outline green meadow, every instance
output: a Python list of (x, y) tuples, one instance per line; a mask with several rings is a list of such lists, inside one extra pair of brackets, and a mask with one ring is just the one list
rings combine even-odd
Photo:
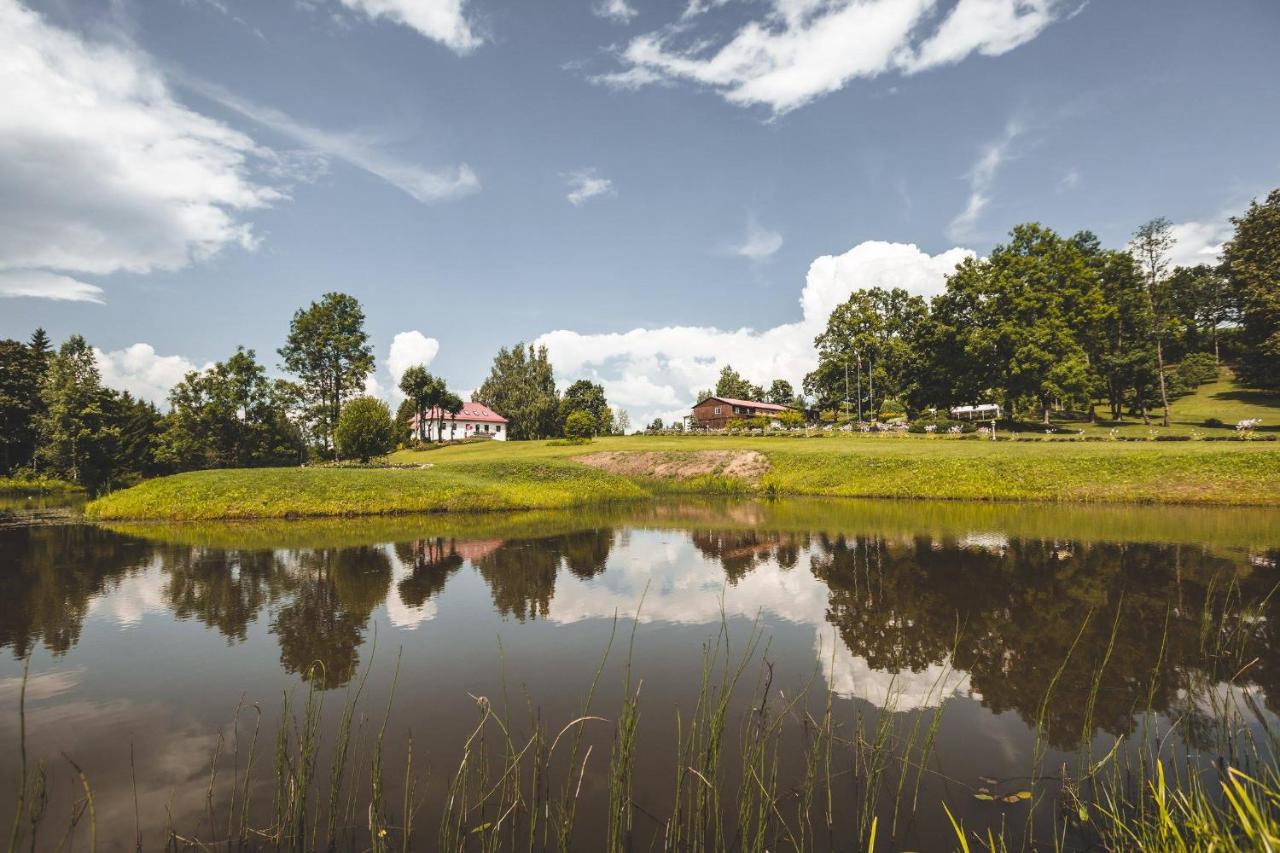
[[(394, 453), (390, 463), (423, 465), (419, 468), (317, 468), (208, 470), (163, 477), (100, 498), (87, 506), (88, 516), (106, 519), (208, 519), (275, 518), (560, 508), (639, 499), (666, 493), (745, 494), (1004, 501), (1280, 506), (1280, 444), (1268, 441), (1215, 442), (989, 441), (948, 437), (828, 434), (818, 437), (712, 436), (641, 436), (600, 438), (584, 446), (541, 442), (490, 442)], [(767, 470), (751, 480), (712, 474), (683, 479), (633, 471), (624, 474), (587, 466), (578, 459), (592, 453), (643, 453), (652, 465), (689, 459), (704, 451), (759, 452), (768, 461)]]

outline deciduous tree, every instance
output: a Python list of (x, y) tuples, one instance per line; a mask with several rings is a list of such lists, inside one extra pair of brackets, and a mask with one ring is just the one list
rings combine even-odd
[(336, 447), (341, 457), (354, 458), (366, 463), (372, 457), (387, 454), (394, 446), (394, 433), (390, 411), (385, 402), (374, 397), (360, 396), (349, 401), (343, 406), (335, 434)]
[(1151, 320), (1157, 361), (1157, 377), (1162, 409), (1162, 426), (1169, 427), (1168, 396), (1166, 385), (1164, 362), (1164, 340), (1171, 318), (1169, 311), (1171, 304), (1168, 298), (1167, 277), (1169, 265), (1169, 254), (1175, 242), (1172, 233), (1172, 225), (1167, 218), (1158, 217), (1141, 225), (1134, 233), (1130, 247), (1142, 273)]
[(324, 295), (321, 300), (295, 312), (285, 346), (279, 350), (285, 368), (298, 377), (308, 405), (306, 415), (313, 437), (326, 449), (333, 447), (333, 435), (343, 402), (361, 390), (375, 363), (364, 326), (365, 316), (359, 301), (350, 295), (335, 292)]
[(550, 437), (559, 434), (559, 399), (556, 391), (553, 372), (545, 346), (535, 348), (522, 342), (509, 349), (504, 346), (496, 356), (489, 375), (475, 395), (475, 399), (509, 419), (509, 438), (518, 440)]
[(1239, 366), (1239, 377), (1255, 387), (1280, 388), (1280, 189), (1275, 189), (1260, 205), (1255, 199), (1242, 216), (1233, 218), (1235, 233), (1223, 250), (1224, 267), (1236, 296), (1239, 309), (1242, 351)]

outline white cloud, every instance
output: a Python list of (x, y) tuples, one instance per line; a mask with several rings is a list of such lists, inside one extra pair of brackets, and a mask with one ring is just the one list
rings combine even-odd
[(909, 244), (867, 241), (841, 255), (818, 257), (810, 266), (800, 299), (801, 320), (758, 331), (748, 328), (725, 330), (713, 327), (675, 326), (651, 329), (638, 328), (619, 333), (583, 334), (569, 330), (556, 330), (540, 336), (536, 343), (546, 345), (559, 380), (566, 383), (583, 377), (603, 384), (610, 402), (630, 409), (635, 423), (646, 423), (657, 416), (669, 421), (686, 415), (697, 391), (714, 385), (721, 368), (729, 363), (749, 380), (766, 385), (775, 378), (788, 379), (796, 388), (817, 363), (812, 339), (823, 329), (831, 311), (856, 289), (901, 287), (916, 295), (928, 296), (943, 291), (946, 275), (973, 251), (957, 248), (932, 256)]
[(405, 371), (410, 367), (416, 365), (430, 366), (439, 350), (438, 339), (427, 337), (415, 330), (399, 332), (395, 335), (389, 348), (387, 360), (388, 371), (391, 377), (391, 393), (397, 399), (402, 399), (403, 395), (399, 391), (399, 382)]
[(249, 162), (264, 152), (251, 139), (176, 102), (161, 76), (144, 56), (129, 48), (92, 42), (53, 26), (14, 0), (0, 0), (0, 165), (0, 268), (45, 269), (90, 273), (178, 269), (234, 244), (251, 249), (255, 237), (239, 215), (281, 198), (280, 192), (256, 182), (249, 174)]
[(1036, 37), (1059, 17), (1062, 5), (1058, 0), (961, 0), (932, 35), (907, 57), (900, 60), (905, 71), (912, 72), (958, 62), (975, 52), (988, 56), (997, 56), (1012, 50)]
[(596, 169), (590, 168), (573, 171), (565, 175), (568, 186), (567, 200), (575, 206), (580, 206), (588, 200), (595, 197), (616, 195), (612, 181), (599, 175)]
[(184, 378), (186, 374), (197, 369), (193, 363), (184, 357), (175, 355), (162, 356), (148, 343), (136, 343), (124, 349), (108, 352), (94, 348), (95, 359), (104, 384), (109, 387), (128, 392), (138, 398), (161, 405), (166, 404), (169, 390)]
[(759, 261), (769, 258), (783, 246), (783, 237), (779, 232), (764, 228), (752, 217), (747, 224), (747, 230), (743, 240), (732, 248), (732, 252), (737, 255), (753, 261)]
[[(856, 78), (872, 78), (889, 72), (912, 73), (960, 61), (975, 52), (988, 56), (1000, 55), (1032, 39), (1061, 15), (1061, 0), (962, 0), (934, 27), (935, 0), (771, 0), (763, 17), (749, 21), (727, 38), (691, 32), (691, 21), (712, 4), (691, 0), (678, 24), (634, 38), (618, 56), (626, 70), (598, 75), (593, 80), (609, 85), (636, 86), (650, 78), (686, 81), (712, 89), (735, 105), (764, 105), (781, 114), (839, 89)], [(678, 38), (688, 38), (686, 45), (672, 44)]]
[(459, 54), (466, 54), (478, 47), (483, 41), (474, 31), (465, 14), (465, 0), (340, 0), (345, 7), (362, 13), (372, 19), (383, 18), (410, 27), (425, 37), (443, 44)]
[(96, 286), (67, 276), (42, 271), (17, 270), (13, 271), (0, 271), (0, 297), (22, 297), (39, 298), (64, 301), (83, 301), (103, 304), (102, 289)]
[(1081, 180), (1081, 175), (1079, 171), (1075, 169), (1071, 169), (1063, 175), (1056, 185), (1057, 192), (1068, 192), (1078, 187)]
[(1232, 237), (1233, 230), (1232, 225), (1227, 221), (1198, 222), (1194, 221), (1174, 224), (1170, 230), (1175, 242), (1169, 257), (1173, 263), (1180, 266), (1193, 266), (1201, 264), (1217, 265), (1223, 244)]
[(186, 84), (196, 91), (258, 124), (284, 136), (319, 154), (337, 159), (373, 175), (400, 189), (419, 202), (428, 203), (454, 199), (474, 193), (480, 189), (479, 179), (467, 163), (435, 170), (428, 169), (387, 154), (374, 141), (360, 134), (329, 131), (307, 125), (279, 110), (250, 102), (206, 81), (186, 80)]
[(1014, 120), (1009, 122), (1002, 137), (986, 146), (982, 154), (969, 173), (970, 193), (966, 206), (947, 226), (946, 233), (950, 239), (960, 241), (975, 239), (978, 222), (990, 203), (992, 185), (999, 170), (1008, 157), (1013, 142), (1024, 131), (1021, 124)]
[(592, 5), (593, 14), (621, 24), (629, 23), (639, 12), (625, 0), (600, 0)]

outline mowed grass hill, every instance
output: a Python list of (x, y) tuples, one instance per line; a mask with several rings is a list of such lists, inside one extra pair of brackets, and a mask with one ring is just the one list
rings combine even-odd
[[(1090, 440), (993, 441), (945, 436), (822, 433), (819, 437), (653, 435), (599, 438), (584, 446), (552, 442), (484, 442), (396, 452), (389, 463), (417, 467), (347, 468), (322, 467), (199, 471), (155, 479), (89, 503), (86, 514), (95, 518), (185, 520), (320, 517), (436, 512), (554, 509), (641, 499), (662, 494), (744, 494), (1008, 501), (1280, 506), (1280, 441), (1107, 441), (1104, 437), (1145, 438), (1154, 435), (1234, 437), (1236, 421), (1260, 417), (1259, 438), (1280, 430), (1280, 396), (1238, 388), (1225, 371), (1222, 378), (1171, 404), (1169, 429), (1128, 419), (1115, 426), (1104, 417), (1096, 425), (1076, 424)], [(1204, 425), (1210, 417), (1222, 422), (1222, 428)]]
[(541, 442), (489, 442), (394, 454), (392, 462), (423, 464), (423, 468), (310, 468), (198, 471), (156, 479), (98, 499), (86, 507), (89, 517), (123, 519), (234, 519), (557, 508), (638, 499), (665, 493), (727, 493), (859, 497), (1280, 506), (1280, 442), (999, 442), (916, 437), (870, 437), (843, 435), (812, 438), (634, 436), (602, 438), (578, 447)]

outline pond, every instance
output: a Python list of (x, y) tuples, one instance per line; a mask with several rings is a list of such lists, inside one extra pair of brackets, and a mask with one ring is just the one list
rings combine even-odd
[[(891, 502), (675, 500), (570, 512), (187, 525), (32, 524), (0, 528), (0, 826), (7, 829), (22, 799), (24, 835), (37, 802), (37, 849), (52, 849), (66, 832), (83, 848), (95, 833), (100, 850), (229, 843), (297, 848), (401, 846), (410, 802), (413, 849), (535, 847), (681, 849), (721, 841), (727, 849), (865, 849), (874, 831), (877, 849), (949, 849), (956, 844), (950, 814), (968, 830), (1089, 847), (1088, 772), (1131, 773), (1148, 742), (1203, 771), (1260, 760), (1280, 698), (1280, 516), (1275, 511)], [(17, 787), (23, 743), (29, 777), (24, 799)], [(18, 713), (26, 660), (25, 715)]]

